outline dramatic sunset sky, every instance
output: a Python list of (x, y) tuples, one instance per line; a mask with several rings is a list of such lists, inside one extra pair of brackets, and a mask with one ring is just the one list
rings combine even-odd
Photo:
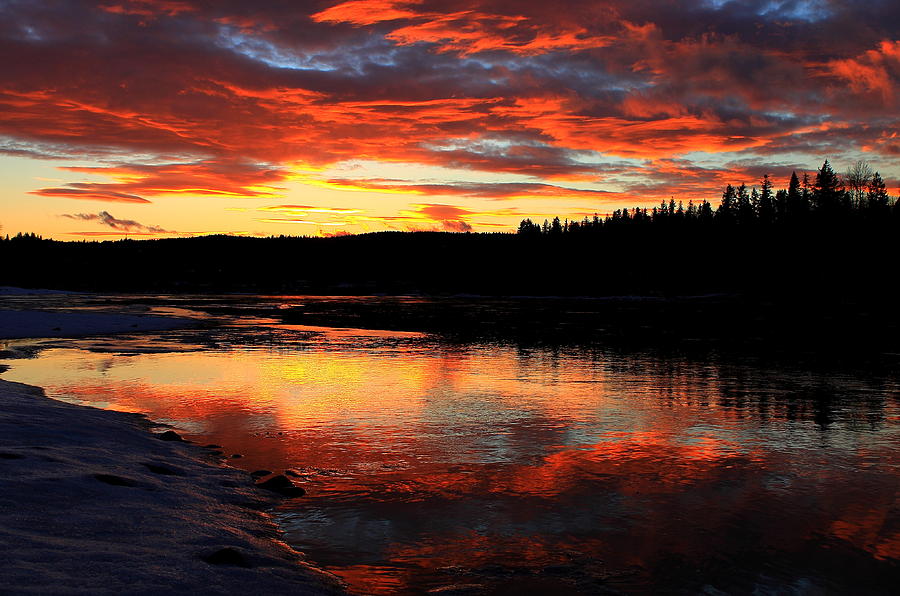
[(621, 206), (657, 204), (660, 199), (718, 199), (726, 182), (754, 184), (766, 172), (783, 188), (791, 170), (813, 171), (828, 157), (840, 173), (857, 159), (867, 159), (887, 180), (890, 194), (896, 195), (900, 168), (900, 3), (896, 0), (629, 0), (561, 2), (526, 0), (321, 0), (0, 0), (0, 222), (2, 233), (31, 232), (61, 239), (173, 236), (213, 233), (323, 235), (381, 230), (513, 230), (520, 219), (603, 214)]

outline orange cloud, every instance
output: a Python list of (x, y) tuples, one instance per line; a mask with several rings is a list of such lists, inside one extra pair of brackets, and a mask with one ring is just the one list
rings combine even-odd
[(827, 68), (831, 75), (842, 79), (848, 82), (852, 90), (857, 93), (878, 93), (886, 105), (893, 104), (898, 77), (900, 77), (900, 41), (884, 40), (879, 43), (877, 49), (870, 50), (855, 58), (832, 60), (827, 64)]
[(120, 236), (157, 236), (158, 234), (154, 232), (126, 231), (82, 231), (78, 232), (66, 232), (67, 235), (72, 235), (86, 237)]
[(420, 16), (419, 12), (404, 8), (422, 4), (422, 0), (352, 0), (340, 3), (313, 15), (312, 19), (321, 22), (344, 22), (359, 26), (369, 25), (386, 21), (414, 18)]
[(296, 212), (307, 213), (317, 213), (343, 215), (350, 214), (363, 213), (362, 209), (344, 208), (322, 207), (306, 205), (277, 205), (262, 207), (258, 210), (265, 211), (270, 211), (296, 213)]
[(194, 11), (195, 7), (188, 2), (173, 0), (125, 0), (118, 3), (112, 3), (102, 4), (98, 7), (104, 11), (115, 14), (134, 15), (149, 17), (160, 15), (175, 16), (181, 13)]
[(68, 187), (46, 188), (32, 191), (32, 194), (120, 202), (149, 203), (149, 200), (139, 195), (156, 196), (174, 194), (190, 194), (229, 197), (256, 197), (277, 196), (281, 189), (271, 183), (283, 181), (287, 174), (279, 170), (253, 164), (237, 163), (200, 162), (154, 165), (123, 164), (116, 166), (63, 167), (67, 171), (107, 176), (117, 181), (110, 183), (68, 183)]
[(423, 204), (421, 205), (416, 205), (416, 213), (421, 215), (430, 220), (440, 223), (447, 231), (463, 232), (472, 231), (472, 226), (465, 220), (473, 215), (471, 211), (451, 205), (435, 204)]
[(307, 224), (323, 226), (343, 226), (348, 224), (341, 222), (324, 222), (309, 220), (298, 218), (262, 218), (255, 221), (270, 223), (292, 223)]
[[(900, 48), (884, 6), (871, 6), (872, 18), (853, 18), (835, 1), (813, 28), (785, 6), (694, 3), (679, 5), (633, 2), (575, 3), (565, 8), (530, 0), (508, 3), (467, 0), (359, 0), (295, 6), (290, 12), (266, 3), (111, 0), (97, 4), (73, 3), (60, 12), (38, 3), (15, 3), (0, 35), (0, 51), (18, 58), (4, 63), (0, 91), (0, 155), (95, 163), (68, 172), (109, 176), (110, 182), (78, 180), (32, 191), (36, 195), (140, 203), (171, 194), (278, 198), (290, 181), (347, 190), (485, 199), (560, 198), (582, 203), (580, 212), (625, 200), (642, 202), (681, 191), (714, 199), (734, 163), (753, 158), (779, 168), (801, 161), (810, 169), (826, 154), (850, 163), (864, 150), (889, 179), (897, 177), (896, 103)], [(327, 179), (320, 173), (356, 160), (496, 172), (527, 175), (527, 183), (470, 184), (439, 177), (415, 182), (381, 179)], [(671, 162), (700, 153), (700, 160), (671, 172)], [(303, 220), (319, 219), (299, 212), (283, 212)], [(744, 11), (758, 9), (751, 24)], [(61, 19), (78, 25), (60, 29)]]
[(541, 26), (527, 22), (526, 17), (463, 13), (436, 16), (423, 23), (398, 28), (386, 36), (402, 45), (409, 45), (422, 42), (437, 44), (440, 52), (455, 52), (464, 56), (486, 51), (507, 51), (524, 55), (533, 55), (554, 51), (566, 50), (570, 51), (603, 47), (612, 42), (610, 38), (591, 35), (586, 29), (578, 27), (567, 30), (544, 30)]
[(580, 26), (538, 20), (522, 15), (507, 15), (469, 10), (446, 13), (410, 10), (423, 2), (401, 2), (386, 0), (352, 0), (331, 7), (311, 17), (318, 22), (346, 23), (361, 26), (398, 20), (414, 20), (419, 22), (394, 29), (385, 36), (403, 46), (423, 42), (436, 44), (440, 52), (454, 52), (464, 56), (486, 51), (502, 50), (524, 55), (534, 55), (552, 51), (566, 50), (570, 51), (603, 47), (612, 42), (612, 37), (597, 35)]
[(326, 184), (343, 189), (354, 189), (382, 192), (396, 192), (431, 196), (436, 195), (452, 195), (498, 199), (539, 197), (580, 198), (596, 198), (614, 194), (607, 191), (584, 189), (573, 189), (548, 184), (515, 182), (497, 183), (464, 182), (441, 184), (430, 184), (412, 183), (396, 180), (370, 179), (329, 179)]
[(150, 203), (150, 201), (140, 196), (93, 187), (88, 187), (84, 188), (77, 186), (80, 183), (72, 183), (73, 188), (66, 188), (62, 187), (52, 188), (46, 188), (30, 191), (30, 194), (42, 196), (72, 198), (76, 199), (93, 200), (122, 203)]

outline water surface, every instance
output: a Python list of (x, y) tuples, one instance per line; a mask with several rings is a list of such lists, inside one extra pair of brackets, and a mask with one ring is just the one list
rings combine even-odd
[(234, 464), (250, 470), (294, 470), (309, 496), (286, 503), (277, 513), (291, 543), (320, 565), (343, 577), (357, 593), (420, 593), (446, 586), (469, 586), (470, 593), (888, 593), (900, 580), (899, 417), (897, 378), (887, 372), (821, 370), (787, 363), (756, 364), (721, 355), (685, 356), (613, 351), (596, 346), (524, 346), (500, 342), (453, 342), (422, 333), (288, 326), (255, 310), (216, 329), (46, 342), (36, 358), (8, 360), (6, 379), (42, 385), (52, 397), (119, 410), (138, 411), (179, 428), (194, 441), (222, 444)]

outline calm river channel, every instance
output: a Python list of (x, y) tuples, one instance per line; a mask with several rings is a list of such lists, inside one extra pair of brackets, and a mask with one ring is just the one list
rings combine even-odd
[[(900, 586), (900, 412), (896, 374), (804, 365), (783, 359), (762, 363), (711, 351), (701, 355), (671, 355), (579, 345), (525, 345), (503, 341), (463, 342), (423, 333), (288, 325), (277, 316), (279, 308), (316, 298), (268, 298), (258, 303), (248, 296), (246, 315), (233, 303), (215, 328), (68, 340), (6, 341), (6, 348), (38, 347), (33, 357), (2, 360), (10, 368), (2, 378), (42, 386), (52, 398), (104, 408), (145, 413), (154, 420), (172, 425), (193, 441), (222, 445), (231, 464), (248, 470), (293, 471), (308, 495), (285, 503), (275, 512), (290, 542), (316, 564), (339, 575), (358, 593), (417, 594), (451, 586), (466, 594), (835, 593), (887, 593)], [(209, 309), (156, 302), (151, 311), (209, 317)]]

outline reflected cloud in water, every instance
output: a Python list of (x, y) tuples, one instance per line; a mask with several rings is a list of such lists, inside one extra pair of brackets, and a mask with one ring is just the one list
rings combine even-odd
[(15, 360), (5, 378), (42, 385), (55, 397), (120, 410), (144, 412), (183, 430), (191, 437), (244, 456), (233, 462), (247, 469), (295, 470), (310, 496), (287, 503), (278, 511), (289, 541), (362, 592), (413, 593), (443, 585), (479, 584), (483, 591), (656, 592), (663, 590), (746, 592), (794, 586), (798, 590), (878, 590), (897, 578), (900, 551), (897, 384), (894, 378), (823, 374), (797, 369), (764, 369), (728, 360), (622, 354), (577, 348), (447, 343), (426, 334), (297, 326), (253, 315), (222, 329), (163, 333), (148, 345), (146, 337), (49, 343), (37, 359)]

